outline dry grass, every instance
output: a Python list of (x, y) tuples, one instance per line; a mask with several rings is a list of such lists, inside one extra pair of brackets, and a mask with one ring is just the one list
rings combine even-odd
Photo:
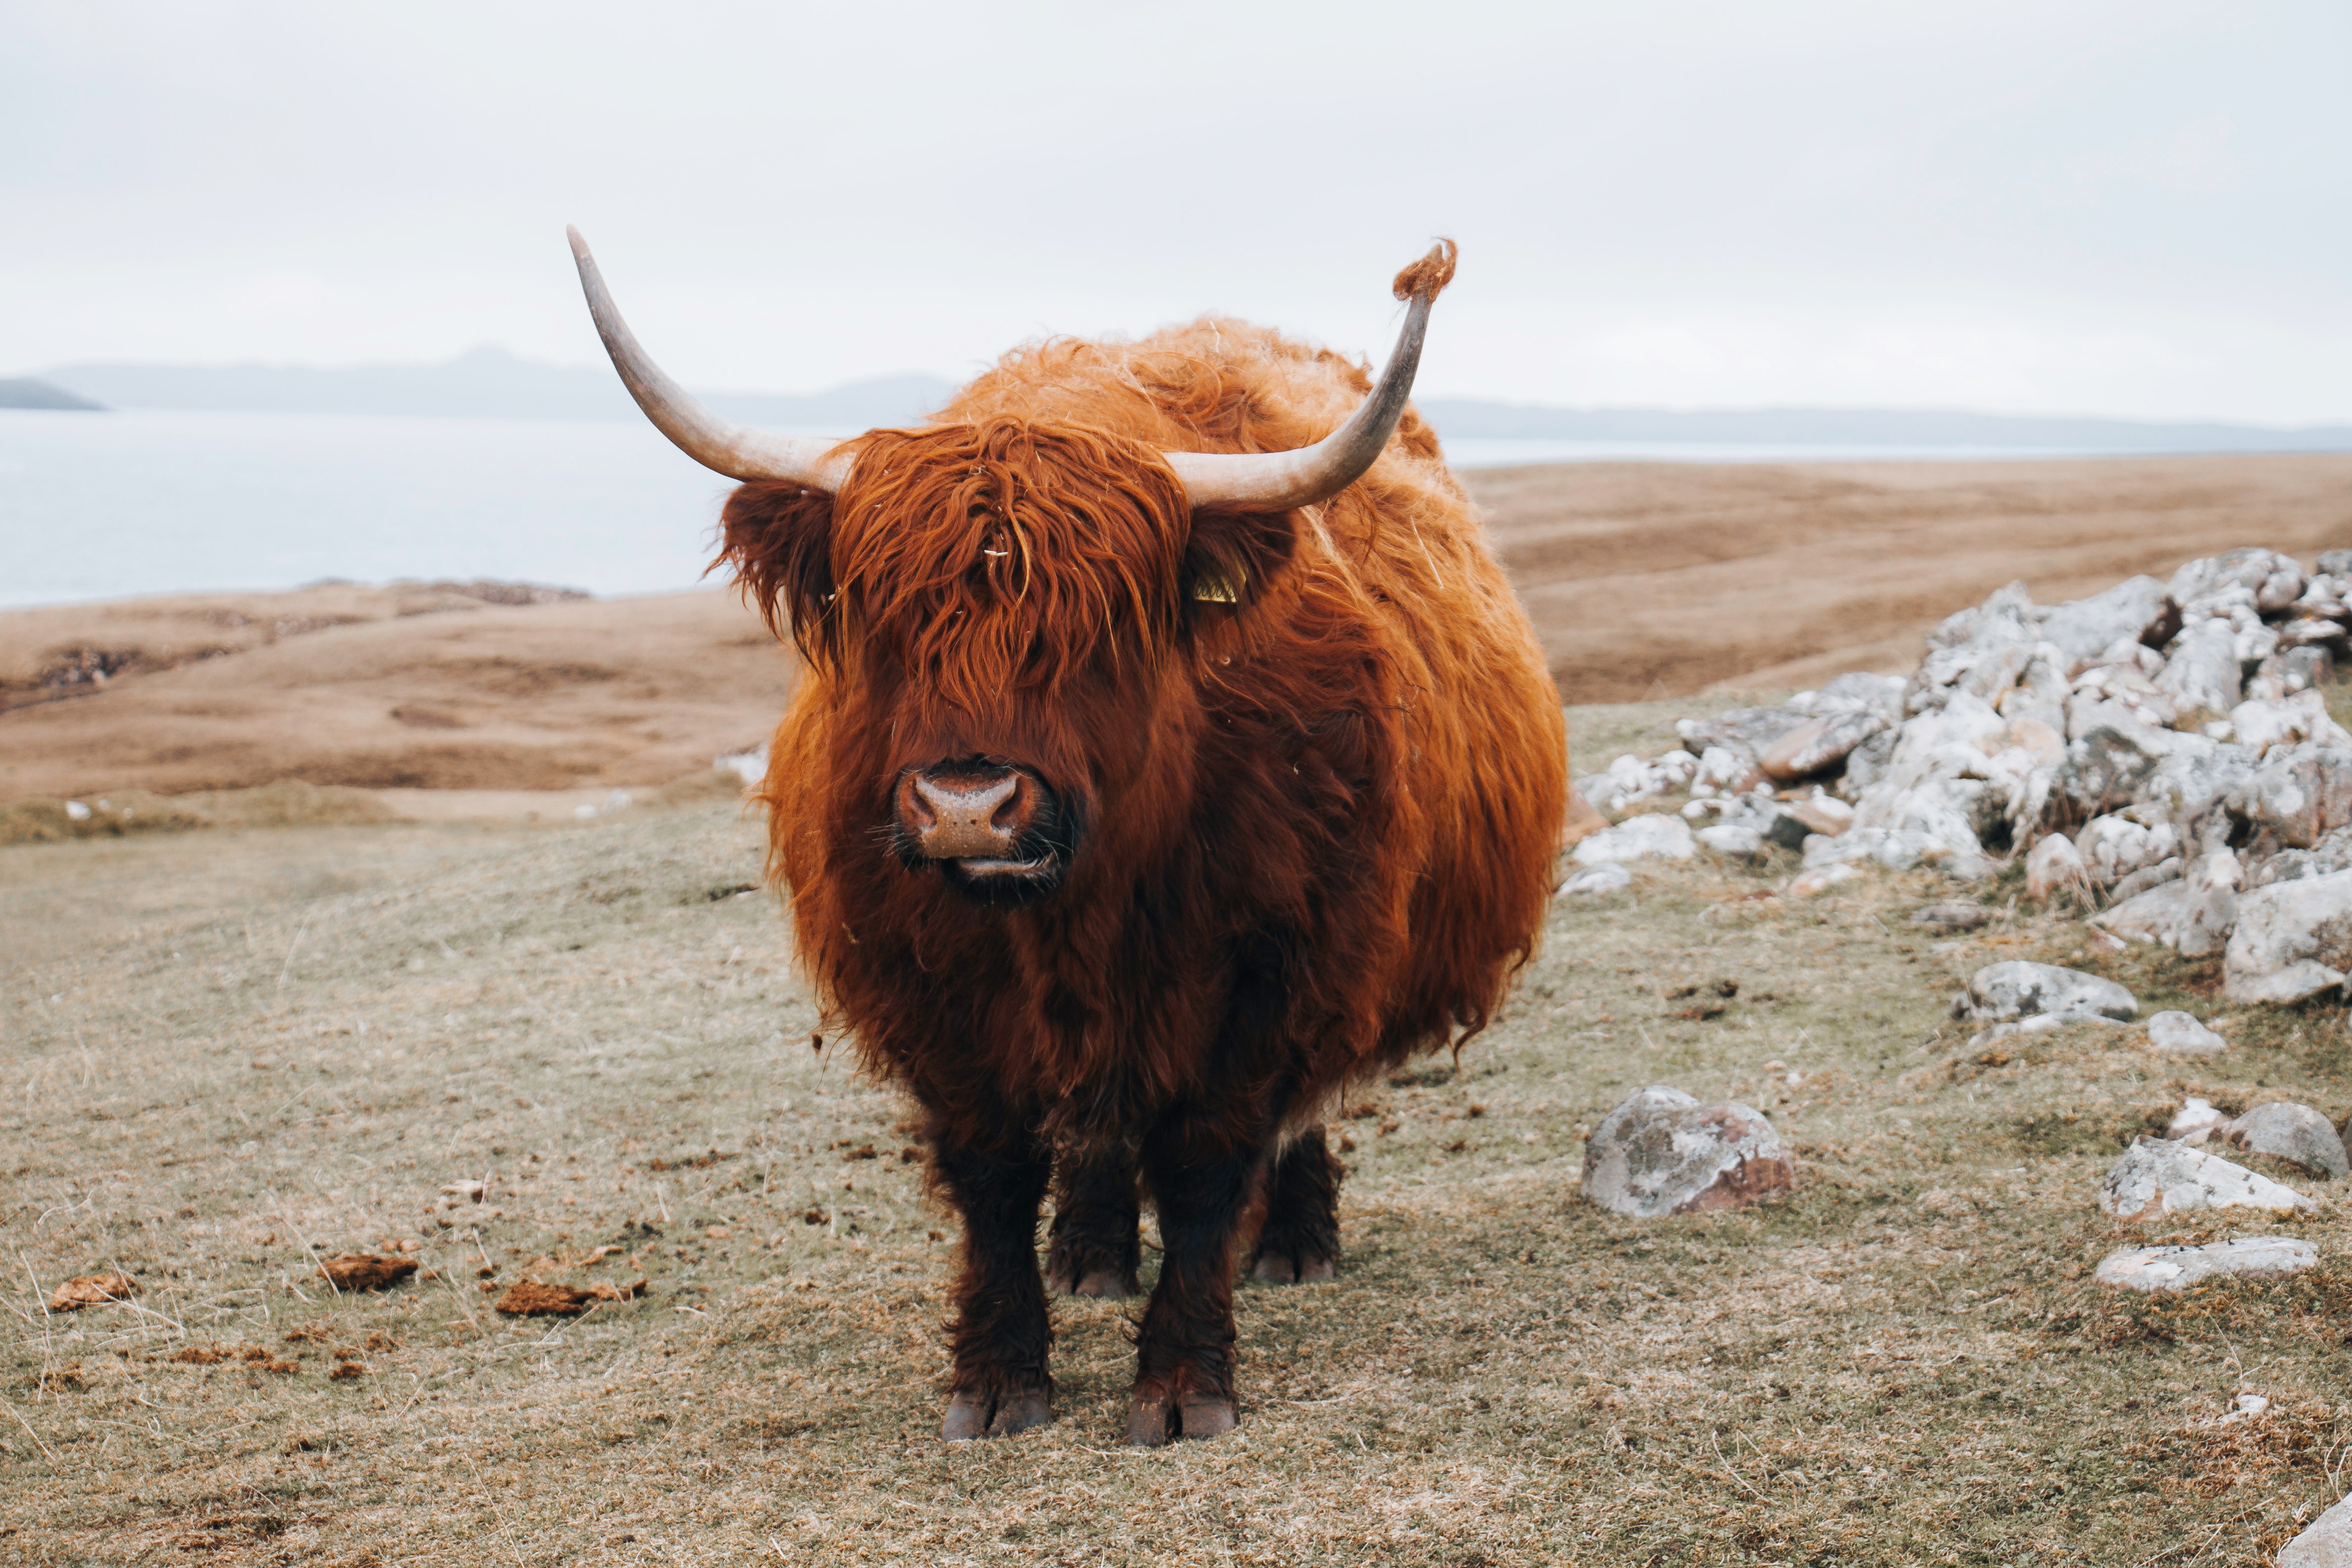
[[(1759, 895), (1775, 879), (1692, 867), (1647, 872), (1613, 901), (1563, 904), (1511, 1016), (1445, 1068), (1378, 1088), (1346, 1133), (1348, 1262), (1337, 1285), (1241, 1292), (1244, 1426), (1216, 1443), (1139, 1454), (1117, 1447), (1131, 1307), (1060, 1305), (1058, 1421), (1030, 1436), (947, 1450), (934, 1442), (949, 1222), (925, 1205), (892, 1100), (810, 1048), (816, 1020), (758, 877), (757, 833), (719, 807), (545, 829), (366, 826), (24, 846), (0, 852), (0, 1558), (28, 1563), (2254, 1563), (2341, 1490), (2352, 1237), (2340, 1209), (2262, 1226), (2311, 1237), (2327, 1261), (2315, 1275), (2150, 1303), (2095, 1295), (2086, 1272), (2119, 1238), (2093, 1195), (2119, 1143), (2189, 1092), (2224, 1102), (2289, 1092), (2339, 1114), (2352, 1100), (2339, 1013), (2245, 1016), (2218, 1061), (2167, 1065), (2129, 1037), (2063, 1036), (1973, 1053), (1942, 1010), (1961, 975), (1997, 956), (2077, 957), (2126, 978), (2147, 1003), (2210, 1009), (2209, 972), (2162, 955), (2086, 956), (2075, 925), (2011, 915), (1948, 947), (1905, 920), (1945, 888), (1890, 876), (1803, 904)], [(1802, 1191), (1774, 1207), (1642, 1225), (1578, 1202), (1582, 1133), (1610, 1104), (1654, 1080), (1763, 1105), (1800, 1152)], [(500, 1319), (492, 1303), (518, 1280), (625, 1287), (643, 1274), (648, 1292), (566, 1318)], [(353, 1296), (318, 1277), (319, 1258), (409, 1245), (432, 1278)], [(132, 1302), (48, 1314), (58, 1283), (118, 1268), (143, 1286)], [(1676, 986), (1736, 979), (1722, 1016), (1677, 1019)], [(2273, 1402), (2258, 1421), (2209, 1426), (2242, 1390)]]

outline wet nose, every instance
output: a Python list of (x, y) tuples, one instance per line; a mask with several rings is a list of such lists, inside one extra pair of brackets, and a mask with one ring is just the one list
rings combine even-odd
[(1035, 785), (1017, 770), (982, 764), (912, 770), (900, 781), (897, 807), (902, 825), (922, 854), (930, 859), (992, 858), (1009, 857), (1035, 817)]

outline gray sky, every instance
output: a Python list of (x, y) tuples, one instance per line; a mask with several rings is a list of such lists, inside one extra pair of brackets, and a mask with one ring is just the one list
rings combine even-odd
[(1929, 405), (2288, 422), (2352, 417), (2352, 6), (2320, 3), (1865, 3), (1040, 5), (157, 5), (0, 2), (0, 374), (73, 361), (437, 361), (484, 341), (568, 363), (597, 356), (562, 236), (580, 223), (643, 339), (679, 378), (701, 386), (800, 390), (906, 369), (961, 374), (1041, 331), (1137, 331), (1215, 308), (1378, 356), (1394, 327), (1386, 279), (1439, 232), (1461, 240), (1464, 269), (1433, 324), (1423, 390), (1564, 404)]

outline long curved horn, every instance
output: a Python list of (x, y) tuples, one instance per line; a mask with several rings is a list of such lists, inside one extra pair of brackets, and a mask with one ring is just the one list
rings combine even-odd
[(737, 480), (772, 479), (791, 481), (830, 493), (837, 491), (847, 479), (854, 454), (829, 455), (836, 444), (824, 438), (772, 435), (717, 418), (676, 384), (643, 351), (614, 304), (586, 243), (575, 226), (566, 229), (592, 316), (614, 366), (634, 399), (651, 422), (686, 454), (705, 466)]
[(1397, 275), (1394, 296), (1411, 302), (1395, 347), (1372, 393), (1343, 425), (1310, 447), (1280, 453), (1221, 453), (1164, 452), (1163, 457), (1179, 476), (1194, 510), (1252, 512), (1276, 511), (1320, 502), (1345, 489), (1372, 466), (1397, 426), (1410, 396), (1432, 303), (1454, 275), (1457, 249), (1452, 240), (1440, 240), (1426, 256)]

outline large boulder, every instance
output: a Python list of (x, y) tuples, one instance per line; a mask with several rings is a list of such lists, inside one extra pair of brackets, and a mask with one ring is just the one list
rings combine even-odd
[(2283, 1158), (2326, 1179), (2340, 1179), (2352, 1173), (2341, 1136), (2325, 1115), (2307, 1106), (2291, 1102), (2272, 1102), (2252, 1108), (2222, 1130), (2222, 1137), (2240, 1150)]
[(1874, 710), (1862, 709), (1825, 714), (1781, 734), (1759, 757), (1759, 765), (1767, 777), (1784, 784), (1823, 772), (1843, 762), (1857, 745), (1891, 726), (1887, 716)]
[(2233, 854), (2224, 848), (2198, 859), (2186, 871), (2135, 891), (2092, 919), (2090, 924), (2113, 935), (2165, 945), (2187, 956), (2202, 956), (2222, 951), (2232, 931), (2237, 917), (2237, 892), (2242, 875)]
[(2352, 825), (2352, 749), (2305, 743), (2271, 752), (2228, 794), (2228, 809), (2254, 826), (2273, 828), (2281, 844), (2294, 847), (2309, 848), (2332, 830)]
[(2124, 1153), (2110, 1169), (2103, 1184), (2100, 1201), (2104, 1212), (2124, 1220), (2152, 1219), (2196, 1210), (2242, 1206), (2283, 1213), (2311, 1208), (2311, 1201), (2288, 1188), (2224, 1159), (2173, 1141), (2143, 1138)]
[(2179, 623), (2179, 611), (2164, 584), (2144, 575), (2131, 578), (2099, 594), (2056, 606), (2047, 612), (2039, 628), (2040, 639), (2059, 648), (2074, 665), (2095, 659), (2120, 640), (2161, 647)]
[(2307, 580), (2299, 563), (2292, 556), (2263, 547), (2241, 547), (2216, 556), (2191, 560), (2177, 569), (2167, 587), (2171, 597), (2185, 608), (2199, 599), (2235, 586), (2247, 592), (2256, 610), (2272, 615), (2288, 609), (2302, 595)]
[(2352, 826), (2330, 830), (2307, 849), (2288, 847), (2256, 862), (2248, 871), (2247, 886), (2256, 887), (2352, 869)]
[(2241, 702), (2228, 716), (2235, 742), (2259, 755), (2284, 747), (2313, 742), (2331, 747), (2352, 749), (2352, 734), (2336, 724), (2327, 713), (2322, 692), (2309, 689), (2273, 701), (2252, 700)]
[[(2233, 1275), (2273, 1275), (2295, 1272), (2316, 1266), (2317, 1249), (2309, 1242), (2282, 1236), (2229, 1239), (2202, 1246), (2172, 1246), (2119, 1249), (2103, 1259), (2093, 1277), (2098, 1283), (2138, 1290), (2178, 1292), (2216, 1277)], [(2283, 1552), (2279, 1560), (2283, 1566), (2289, 1561)]]
[(2137, 1014), (2137, 1002), (2126, 988), (2113, 981), (2080, 971), (2025, 961), (2005, 961), (1979, 969), (1952, 1007), (1955, 1017), (1990, 1024), (2047, 1014), (2089, 1014), (2129, 1023)]
[(2340, 984), (2352, 965), (2352, 869), (2260, 887), (2238, 895), (2236, 924), (2228, 943), (2224, 970), (2224, 994), (2233, 1003), (2286, 1003), (2301, 1000)]
[(1730, 710), (1708, 719), (1685, 719), (1675, 721), (1675, 729), (1685, 747), (1699, 753), (1710, 747), (1719, 747), (1752, 763), (1784, 733), (1810, 722), (1814, 716), (1788, 707)]
[(2059, 786), (2069, 805), (2084, 817), (2095, 816), (2117, 810), (2138, 800), (2168, 755), (2179, 750), (2182, 737), (2124, 717), (2095, 724), (2070, 742), (2059, 776)]
[(2101, 888), (2114, 885), (2131, 873), (2177, 855), (2179, 847), (2179, 833), (2168, 821), (2151, 827), (2125, 816), (2110, 814), (2091, 819), (2075, 835), (2074, 844), (2093, 882)]
[(1795, 1186), (1792, 1159), (1762, 1113), (1738, 1102), (1703, 1105), (1687, 1093), (1670, 1088), (1651, 1086), (1613, 1108), (1588, 1141), (1581, 1187), (1587, 1198), (1617, 1213), (1644, 1218), (1746, 1205)]
[(2172, 697), (2183, 714), (2201, 712), (2216, 719), (2228, 714), (2242, 700), (2242, 677), (2232, 626), (2226, 620), (2206, 618), (2186, 626), (2173, 642), (2163, 671), (2156, 678), (2156, 687)]
[(2091, 900), (2092, 889), (2089, 870), (2074, 842), (2062, 834), (2048, 834), (2038, 841), (2027, 857), (2027, 898), (2036, 902), (2042, 902), (2065, 890), (2085, 904)]
[(2275, 1568), (2352, 1568), (2352, 1497), (2346, 1497), (2321, 1513), (2314, 1521), (2279, 1549), (2274, 1561)]

